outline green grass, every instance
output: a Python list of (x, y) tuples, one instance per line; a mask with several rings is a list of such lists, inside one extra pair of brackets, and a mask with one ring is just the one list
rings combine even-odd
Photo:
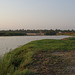
[(29, 69), (29, 65), (30, 66), (34, 63), (35, 63), (33, 59), (33, 57), (37, 51), (44, 51), (48, 52), (49, 50), (49, 52), (58, 51), (68, 51), (75, 50), (75, 38), (67, 38), (67, 40), (61, 39), (62, 40), (57, 40), (49, 39), (39, 40), (33, 41), (27, 44), (22, 46), (22, 47), (14, 49), (16, 50), (11, 51), (8, 53), (4, 55), (3, 59), (4, 60), (0, 59), (0, 74), (3, 75), (34, 75), (34, 73)]
[(75, 42), (75, 37), (70, 37), (66, 39), (70, 40), (74, 40)]
[[(50, 51), (58, 50), (61, 51), (61, 50), (67, 51), (67, 50), (74, 50), (75, 48), (74, 45), (75, 45), (75, 41), (74, 40), (71, 40), (72, 38), (70, 38), (70, 40), (49, 40), (49, 39), (45, 39), (45, 40), (37, 40), (37, 41), (33, 41), (33, 42), (31, 42), (26, 45), (25, 46), (27, 49), (29, 48), (30, 49), (31, 48), (31, 49), (34, 49), (34, 50), (41, 49), (42, 50), (48, 51), (49, 50)], [(73, 39), (74, 39), (74, 38)]]

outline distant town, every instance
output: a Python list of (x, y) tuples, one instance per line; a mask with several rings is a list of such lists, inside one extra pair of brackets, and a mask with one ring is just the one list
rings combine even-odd
[(20, 29), (18, 30), (0, 30), (0, 36), (38, 36), (51, 35), (75, 35), (75, 30), (62, 30), (58, 29), (54, 30), (50, 29), (51, 30), (28, 30)]

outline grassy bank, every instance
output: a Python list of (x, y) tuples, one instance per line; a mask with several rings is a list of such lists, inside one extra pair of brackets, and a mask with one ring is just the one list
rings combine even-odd
[(57, 35), (64, 35), (75, 36), (75, 32), (65, 32), (61, 33), (57, 33)]
[[(72, 66), (75, 65), (74, 62), (75, 64), (74, 58), (75, 60), (75, 58), (72, 57), (74, 57), (75, 47), (75, 38), (67, 38), (65, 39), (57, 40), (49, 39), (39, 40), (33, 41), (19, 48), (14, 49), (16, 50), (11, 51), (8, 53), (4, 55), (3, 59), (0, 59), (0, 74), (3, 75), (62, 75), (64, 72), (64, 75), (68, 75), (66, 74), (70, 75), (67, 72), (66, 68), (64, 68), (70, 66), (68, 65)], [(74, 73), (73, 71), (72, 73)]]

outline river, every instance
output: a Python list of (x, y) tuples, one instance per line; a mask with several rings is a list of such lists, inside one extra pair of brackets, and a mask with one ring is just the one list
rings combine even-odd
[(6, 52), (10, 52), (9, 51), (18, 47), (27, 43), (31, 41), (45, 39), (61, 39), (66, 38), (71, 36), (6, 36), (2, 37), (4, 36), (0, 37), (0, 56), (3, 56)]

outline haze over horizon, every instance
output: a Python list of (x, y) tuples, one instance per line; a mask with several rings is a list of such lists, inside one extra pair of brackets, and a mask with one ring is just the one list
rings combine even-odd
[(11, 30), (20, 29), (75, 29), (75, 0), (0, 0), (0, 30), (6, 30), (13, 29)]

